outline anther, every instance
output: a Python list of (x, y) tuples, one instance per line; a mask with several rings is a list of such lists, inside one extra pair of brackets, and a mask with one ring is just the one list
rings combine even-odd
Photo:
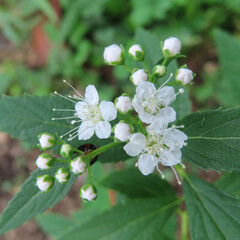
[(177, 91), (181, 94), (184, 93), (184, 89), (182, 88), (181, 88)]

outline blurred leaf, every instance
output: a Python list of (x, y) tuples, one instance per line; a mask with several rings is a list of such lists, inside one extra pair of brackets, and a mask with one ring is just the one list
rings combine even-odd
[(167, 181), (161, 179), (159, 176), (155, 175), (144, 176), (137, 168), (128, 168), (123, 170), (111, 173), (110, 175), (104, 178), (100, 181), (100, 185), (117, 191), (126, 195), (131, 198), (147, 198), (167, 196), (175, 198), (175, 191)]
[(186, 205), (189, 218), (190, 230), (191, 235), (192, 239), (197, 240), (207, 239), (232, 240), (238, 240), (240, 235), (240, 202), (239, 198), (235, 198), (231, 195), (219, 190), (212, 185), (205, 181), (195, 177), (188, 177), (184, 179), (183, 185), (184, 195), (186, 199)]
[(240, 173), (238, 172), (230, 172), (232, 173), (228, 173), (224, 174), (220, 179), (219, 178), (215, 184), (216, 186), (224, 191), (236, 196), (240, 197)]
[[(67, 239), (75, 240), (82, 239), (94, 240), (105, 239), (109, 240), (122, 239), (127, 240), (131, 239), (152, 240), (166, 240), (172, 239), (165, 235), (165, 227), (169, 228), (168, 221), (172, 221), (172, 217), (179, 203), (179, 200), (171, 200), (168, 198), (158, 198), (156, 199), (133, 200), (124, 204), (119, 205), (87, 222), (74, 227), (61, 236), (57, 238), (58, 240)], [(174, 230), (171, 226), (171, 231), (174, 232)]]
[(240, 49), (240, 45), (232, 36), (219, 29), (215, 31), (215, 38), (217, 46), (217, 49), (221, 66), (222, 67), (223, 77), (222, 81), (220, 83), (220, 90), (216, 93), (219, 98), (225, 106), (235, 106), (239, 105), (240, 99), (240, 83), (239, 79), (240, 73), (240, 59), (239, 55)]
[(182, 130), (186, 133), (188, 137), (187, 146), (184, 147), (182, 151), (183, 155), (183, 160), (196, 164), (196, 165), (205, 169), (212, 169), (218, 171), (223, 171), (240, 170), (240, 108), (234, 108), (226, 110), (217, 110), (205, 112), (196, 112), (186, 117), (177, 124), (182, 124), (186, 127)]
[(0, 218), (0, 234), (4, 233), (11, 229), (15, 228), (24, 223), (30, 220), (30, 219), (43, 212), (47, 209), (52, 207), (65, 197), (68, 192), (71, 188), (78, 176), (72, 174), (70, 179), (67, 184), (62, 184), (55, 182), (54, 186), (49, 192), (43, 193), (35, 186), (37, 176), (48, 174), (54, 176), (56, 172), (60, 165), (63, 166), (64, 164), (55, 163), (54, 167), (48, 170), (42, 171), (38, 169), (33, 172), (29, 178), (25, 181), (20, 190), (15, 196), (9, 203), (7, 207), (1, 215)]

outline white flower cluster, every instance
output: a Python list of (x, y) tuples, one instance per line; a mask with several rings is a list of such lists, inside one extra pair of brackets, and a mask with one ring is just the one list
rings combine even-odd
[[(137, 165), (140, 171), (145, 175), (152, 173), (155, 168), (164, 176), (159, 168), (159, 164), (171, 167), (176, 175), (179, 182), (180, 181), (173, 166), (177, 164), (181, 164), (181, 148), (185, 145), (185, 141), (188, 139), (185, 133), (177, 129), (184, 126), (168, 126), (176, 120), (176, 112), (170, 105), (175, 100), (177, 95), (184, 92), (184, 88), (180, 88), (176, 94), (173, 86), (167, 86), (173, 75), (172, 73), (167, 81), (156, 89), (155, 81), (167, 74), (167, 66), (170, 61), (180, 55), (181, 43), (179, 39), (171, 37), (165, 40), (162, 46), (162, 50), (164, 58), (162, 63), (156, 65), (151, 72), (147, 67), (144, 61), (145, 53), (140, 45), (136, 44), (131, 47), (128, 52), (134, 60), (144, 63), (145, 68), (132, 70), (130, 78), (131, 82), (136, 86), (136, 95), (132, 98), (124, 94), (116, 98), (115, 102), (103, 101), (99, 102), (99, 96), (96, 89), (92, 84), (86, 87), (84, 97), (72, 86), (68, 82), (64, 80), (75, 92), (77, 95), (65, 97), (56, 92), (54, 93), (59, 96), (70, 101), (74, 104), (73, 109), (52, 109), (56, 111), (74, 112), (74, 116), (69, 116), (65, 118), (53, 118), (53, 120), (68, 119), (73, 119), (70, 123), (78, 125), (60, 137), (69, 136), (68, 141), (77, 137), (80, 141), (89, 139), (95, 134), (97, 138), (104, 139), (108, 138), (113, 134), (116, 141), (127, 142), (124, 149), (129, 156), (134, 157), (138, 157)], [(106, 63), (110, 65), (124, 65), (125, 57), (124, 48), (114, 44), (105, 48), (103, 56)], [(193, 72), (185, 67), (181, 67), (175, 74), (175, 84), (182, 85), (187, 85), (193, 80), (194, 76)], [(72, 172), (76, 174), (85, 172), (87, 165), (80, 157), (75, 159), (71, 163)], [(81, 195), (84, 199), (87, 194), (89, 199), (94, 198), (94, 191), (90, 186), (89, 189), (82, 189)], [(110, 122), (118, 118), (119, 121), (113, 128)], [(67, 148), (62, 150), (64, 155)]]

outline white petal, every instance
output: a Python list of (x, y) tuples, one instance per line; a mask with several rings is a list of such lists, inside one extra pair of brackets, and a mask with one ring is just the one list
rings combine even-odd
[(156, 93), (156, 90), (154, 84), (149, 82), (141, 82), (137, 87), (136, 89), (137, 99), (142, 100), (147, 99)]
[(176, 114), (175, 110), (171, 107), (166, 107), (161, 109), (160, 108), (158, 115), (157, 113), (156, 117), (160, 117), (164, 118), (166, 122), (171, 123), (169, 122), (174, 122), (176, 119)]
[(148, 175), (154, 171), (154, 169), (158, 162), (158, 159), (152, 155), (150, 154), (141, 154), (138, 160), (138, 167), (140, 171), (141, 171), (143, 175)]
[(179, 149), (183, 147), (184, 143), (188, 138), (186, 134), (181, 131), (180, 131), (176, 129), (169, 129), (168, 131), (164, 132), (163, 137), (164, 143), (169, 147), (173, 149)]
[(98, 138), (103, 139), (108, 138), (111, 134), (111, 124), (107, 121), (101, 121), (96, 124), (95, 132)]
[(174, 88), (169, 86), (164, 86), (166, 87), (163, 87), (157, 90), (157, 92), (155, 96), (158, 98), (160, 104), (166, 106), (167, 106), (176, 99), (175, 92)]
[(133, 157), (138, 155), (145, 149), (146, 145), (146, 138), (143, 134), (139, 133), (137, 133), (130, 135), (129, 140), (130, 140), (129, 143), (124, 146), (124, 150), (125, 150), (127, 154)]
[(102, 117), (105, 121), (111, 121), (115, 119), (117, 115), (117, 111), (113, 103), (109, 101), (102, 101), (99, 106), (100, 108), (101, 113)]
[(80, 101), (75, 104), (75, 109), (78, 116), (81, 120), (83, 120), (87, 119), (89, 106), (88, 105), (86, 102)]
[(171, 150), (167, 150), (163, 152), (159, 158), (162, 165), (165, 166), (173, 166), (177, 164), (181, 161), (181, 158), (182, 154), (180, 150), (173, 151)]
[(93, 136), (94, 132), (95, 126), (91, 121), (83, 121), (78, 130), (78, 139), (81, 140), (85, 140), (89, 139)]
[(88, 85), (86, 89), (85, 90), (85, 96), (86, 102), (92, 105), (97, 105), (99, 102), (99, 96), (97, 91), (94, 85)]
[(152, 122), (147, 128), (147, 132), (150, 133), (152, 131), (154, 131), (154, 134), (159, 133), (163, 130), (167, 128), (168, 127), (168, 123), (164, 118), (160, 117), (159, 118), (155, 118)]

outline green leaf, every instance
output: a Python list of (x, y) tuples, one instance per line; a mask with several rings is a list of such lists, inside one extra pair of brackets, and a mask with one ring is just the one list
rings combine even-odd
[(196, 164), (196, 165), (205, 169), (212, 169), (218, 171), (222, 171), (240, 170), (240, 108), (233, 108), (226, 110), (217, 110), (205, 112), (196, 112), (186, 117), (177, 124), (182, 124), (186, 127), (183, 130), (188, 136), (187, 146), (183, 148), (182, 152), (183, 154), (183, 160)]
[(216, 186), (224, 191), (236, 196), (240, 197), (240, 187), (239, 189), (240, 183), (240, 173), (238, 172), (233, 172), (231, 173), (227, 173), (220, 178), (215, 184)]
[[(74, 103), (68, 101), (56, 96), (46, 97), (41, 97), (27, 95), (23, 97), (12, 97), (4, 96), (0, 101), (0, 110), (1, 114), (0, 123), (0, 130), (9, 134), (13, 137), (34, 145), (38, 142), (37, 135), (43, 132), (48, 132), (52, 134), (58, 133), (60, 135), (64, 134), (74, 127), (70, 124), (71, 120), (61, 120), (53, 121), (52, 117), (59, 118), (67, 116), (72, 116), (73, 112), (59, 112), (57, 111), (53, 112), (52, 108), (61, 109), (65, 108), (68, 109), (74, 109)], [(105, 162), (116, 162), (125, 160), (129, 158), (123, 149), (123, 143), (113, 149), (111, 149), (99, 155), (98, 161)], [(75, 147), (78, 147), (87, 143), (92, 143), (98, 147), (113, 141), (110, 139), (99, 139), (95, 136), (90, 139), (85, 141), (80, 141), (76, 139), (70, 143)]]
[(188, 177), (184, 179), (183, 186), (184, 193), (186, 200), (187, 212), (188, 212), (190, 228), (191, 235), (193, 240), (211, 239), (226, 240), (238, 240), (240, 235), (240, 199), (226, 193), (218, 189), (211, 184), (205, 181), (195, 177)]
[(124, 239), (125, 240), (135, 239), (148, 240), (164, 240), (169, 238), (165, 233), (165, 226), (169, 229), (168, 222), (171, 218), (180, 202), (179, 200), (174, 200), (167, 198), (159, 198), (155, 199), (133, 200), (124, 204), (119, 205), (87, 222), (74, 227), (63, 235), (56, 239), (60, 240), (67, 239), (76, 240), (80, 239), (97, 240), (103, 239), (108, 240)]
[(137, 168), (128, 168), (123, 170), (114, 172), (100, 181), (99, 184), (103, 186), (117, 191), (126, 195), (131, 198), (148, 198), (166, 196), (171, 196), (175, 199), (175, 191), (167, 181), (161, 179), (159, 176), (155, 175), (144, 176)]
[(160, 46), (160, 41), (153, 35), (150, 32), (143, 29), (137, 29), (135, 38), (136, 42), (136, 44), (141, 44), (142, 47), (145, 53), (145, 61), (149, 68), (150, 69), (152, 69), (157, 63), (162, 56), (162, 54)]
[(49, 192), (43, 193), (35, 186), (37, 176), (42, 175), (48, 174), (54, 176), (58, 168), (64, 164), (55, 163), (55, 166), (48, 170), (42, 171), (38, 169), (33, 172), (29, 178), (25, 181), (20, 190), (15, 196), (9, 203), (7, 207), (2, 214), (0, 218), (0, 234), (6, 232), (11, 229), (15, 228), (22, 224), (26, 222), (37, 215), (43, 212), (47, 209), (52, 207), (65, 197), (68, 192), (77, 178), (78, 177), (72, 174), (70, 180), (65, 184), (61, 184), (55, 181), (53, 188)]
[(221, 30), (215, 31), (215, 36), (219, 58), (222, 69), (223, 74), (223, 78), (220, 82), (220, 88), (217, 94), (218, 97), (222, 102), (225, 106), (238, 106), (240, 101), (240, 83), (239, 79), (240, 73), (240, 59), (239, 55), (240, 51), (240, 44), (232, 36)]

